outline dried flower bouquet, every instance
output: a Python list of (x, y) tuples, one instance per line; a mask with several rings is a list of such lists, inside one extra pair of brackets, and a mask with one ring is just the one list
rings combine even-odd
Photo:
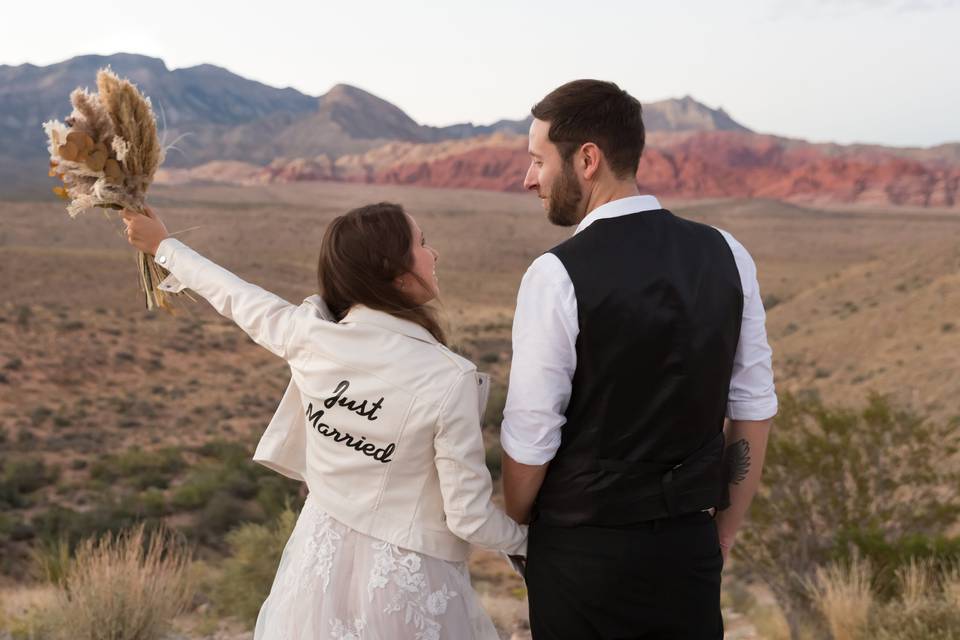
[[(54, 120), (44, 123), (50, 155), (50, 175), (59, 177), (63, 184), (53, 189), (55, 193), (69, 202), (67, 210), (72, 218), (89, 208), (120, 209), (143, 212), (147, 190), (157, 169), (164, 159), (164, 149), (158, 137), (156, 119), (150, 102), (129, 80), (121, 79), (109, 69), (101, 69), (97, 75), (97, 94), (92, 94), (83, 89), (75, 89), (70, 96), (74, 112), (63, 122)], [(147, 309), (160, 308), (171, 310), (170, 294), (159, 289), (158, 285), (169, 273), (140, 251), (137, 256), (141, 284)]]

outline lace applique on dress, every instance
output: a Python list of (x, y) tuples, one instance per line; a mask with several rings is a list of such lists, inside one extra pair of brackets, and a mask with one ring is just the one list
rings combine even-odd
[(314, 514), (313, 531), (305, 543), (308, 563), (303, 572), (311, 572), (321, 580), (322, 586), (321, 592), (325, 592), (329, 585), (332, 566), (338, 543), (342, 538), (341, 534), (333, 528), (331, 518), (327, 513), (317, 510)]
[(385, 588), (391, 583), (398, 588), (391, 596), (383, 612), (390, 613), (403, 612), (405, 624), (413, 624), (418, 631), (415, 636), (416, 640), (440, 640), (441, 624), (433, 618), (443, 615), (447, 609), (447, 601), (459, 595), (444, 584), (440, 590), (430, 591), (424, 573), (420, 571), (421, 559), (417, 553), (401, 551), (396, 545), (385, 542), (375, 542), (372, 546), (375, 551), (374, 564), (368, 583), (368, 596), (371, 603), (374, 598), (374, 591)]
[(366, 625), (364, 618), (355, 618), (349, 626), (337, 617), (332, 622), (331, 638), (334, 640), (362, 640), (362, 632)]

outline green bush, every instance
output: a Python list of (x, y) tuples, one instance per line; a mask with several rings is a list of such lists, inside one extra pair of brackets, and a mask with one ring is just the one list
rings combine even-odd
[(178, 509), (192, 510), (202, 508), (219, 492), (243, 500), (251, 499), (258, 494), (258, 484), (255, 470), (244, 466), (232, 467), (221, 464), (214, 464), (198, 468), (188, 474), (184, 482), (175, 489), (171, 501), (172, 505)]
[(150, 488), (140, 493), (137, 499), (137, 511), (148, 517), (154, 518), (158, 518), (168, 513), (168, 509), (165, 496), (163, 491), (157, 488)]
[(6, 509), (15, 508), (23, 508), (31, 505), (27, 495), (55, 482), (59, 475), (59, 467), (49, 466), (40, 458), (31, 457), (15, 460), (0, 460), (0, 508)]
[(781, 398), (781, 407), (772, 432), (763, 471), (763, 482), (751, 506), (748, 520), (732, 552), (744, 568), (768, 583), (783, 611), (795, 638), (804, 620), (810, 616), (812, 604), (804, 585), (812, 579), (817, 567), (848, 557), (855, 550), (876, 565), (881, 575), (888, 575), (906, 560), (922, 552), (948, 560), (956, 557), (957, 541), (933, 536), (929, 532), (945, 531), (956, 522), (960, 509), (960, 475), (954, 462), (960, 443), (960, 431), (948, 424), (933, 423), (910, 411), (892, 406), (887, 398), (874, 394), (860, 411), (827, 408), (815, 397), (799, 398), (788, 395)]
[(192, 470), (180, 485), (175, 488), (171, 501), (172, 506), (177, 509), (194, 510), (204, 508), (218, 493), (241, 500), (254, 499), (268, 517), (278, 514), (286, 502), (297, 502), (300, 483), (282, 477), (251, 460), (248, 448), (242, 444), (216, 440), (197, 448), (196, 452), (211, 459)]
[(31, 520), (32, 534), (42, 540), (53, 541), (65, 536), (72, 546), (82, 539), (98, 536), (108, 533), (115, 533), (143, 522), (151, 529), (158, 527), (161, 523), (159, 517), (155, 515), (156, 497), (130, 496), (118, 497), (108, 494), (89, 509), (81, 512), (59, 505), (54, 505), (36, 514)]
[(881, 598), (888, 599), (895, 596), (897, 592), (897, 572), (917, 561), (927, 562), (935, 569), (945, 571), (955, 565), (960, 558), (960, 538), (946, 536), (942, 534), (910, 533), (897, 538), (888, 539), (884, 532), (876, 529), (870, 530), (860, 528), (850, 531), (841, 531), (837, 533), (833, 557), (847, 563), (855, 554), (869, 561), (875, 569), (874, 587)]
[(230, 556), (223, 562), (223, 572), (213, 591), (212, 597), (215, 607), (220, 613), (233, 616), (251, 625), (255, 622), (259, 610), (270, 591), (284, 547), (294, 528), (298, 516), (288, 505), (270, 525), (246, 524), (230, 532), (226, 537)]
[(114, 482), (121, 479), (130, 480), (135, 487), (142, 490), (152, 487), (166, 488), (173, 477), (184, 468), (185, 464), (178, 449), (167, 447), (154, 451), (145, 451), (137, 448), (118, 454), (106, 456), (91, 466), (91, 477), (96, 480)]
[(236, 527), (246, 523), (263, 521), (263, 515), (257, 508), (229, 494), (217, 492), (199, 514), (196, 522), (192, 530), (193, 536), (199, 541), (214, 547), (222, 547), (225, 534)]
[(256, 496), (256, 502), (262, 511), (266, 519), (273, 520), (280, 516), (283, 511), (290, 508), (299, 511), (303, 505), (303, 498), (300, 497), (299, 492), (302, 483), (297, 482), (275, 473), (258, 478), (258, 492)]

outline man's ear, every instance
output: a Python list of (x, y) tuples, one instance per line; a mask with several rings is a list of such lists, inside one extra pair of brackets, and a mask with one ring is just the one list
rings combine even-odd
[(581, 146), (579, 156), (584, 179), (590, 180), (597, 175), (603, 156), (602, 152), (595, 143), (589, 142)]

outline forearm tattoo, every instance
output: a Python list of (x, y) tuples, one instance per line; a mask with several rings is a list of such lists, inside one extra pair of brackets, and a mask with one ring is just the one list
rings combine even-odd
[(740, 484), (747, 476), (749, 472), (751, 462), (749, 441), (745, 439), (741, 439), (731, 444), (727, 449), (725, 453), (725, 474), (728, 484)]

